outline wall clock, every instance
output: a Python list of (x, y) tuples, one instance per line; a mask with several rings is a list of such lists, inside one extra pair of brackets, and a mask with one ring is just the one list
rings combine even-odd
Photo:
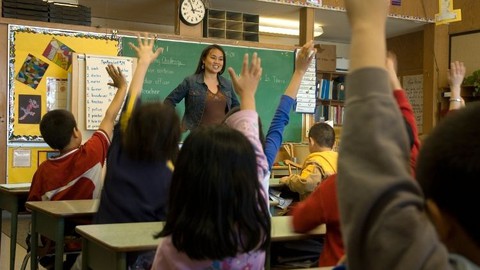
[(180, 5), (180, 17), (183, 22), (188, 25), (195, 25), (201, 23), (204, 18), (206, 13), (206, 9), (204, 4), (202, 0), (181, 0)]

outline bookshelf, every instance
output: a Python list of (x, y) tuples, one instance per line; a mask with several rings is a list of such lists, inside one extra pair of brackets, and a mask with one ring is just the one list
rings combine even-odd
[(259, 40), (259, 15), (219, 10), (209, 9), (207, 11), (206, 18), (204, 22), (204, 37), (217, 38), (258, 42)]
[(314, 118), (314, 122), (333, 120), (334, 126), (341, 126), (343, 123), (345, 93), (345, 72), (335, 72), (317, 71), (317, 103)]

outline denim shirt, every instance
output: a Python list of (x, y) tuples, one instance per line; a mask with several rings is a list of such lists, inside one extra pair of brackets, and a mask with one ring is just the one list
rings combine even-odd
[[(195, 129), (201, 121), (204, 112), (208, 88), (204, 81), (204, 72), (198, 74), (194, 74), (187, 77), (165, 98), (164, 103), (175, 107), (179, 102), (185, 98), (185, 112), (183, 118), (183, 125), (185, 129), (190, 130)], [(219, 90), (225, 95), (227, 106), (226, 112), (230, 111), (233, 108), (239, 106), (239, 102), (234, 92), (232, 84), (229, 80), (219, 75), (218, 74)]]

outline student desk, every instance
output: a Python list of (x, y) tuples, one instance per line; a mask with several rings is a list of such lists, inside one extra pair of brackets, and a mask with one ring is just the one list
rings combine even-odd
[(83, 237), (82, 250), (82, 269), (127, 269), (127, 254), (130, 252), (138, 252), (155, 250), (162, 239), (154, 239), (153, 235), (161, 231), (165, 222), (140, 222), (138, 223), (126, 223), (102, 224), (77, 226), (76, 231)]
[(43, 235), (52, 240), (55, 241), (55, 269), (63, 269), (64, 242), (65, 220), (72, 218), (85, 218), (92, 217), (97, 212), (98, 206), (98, 200), (70, 200), (66, 201), (43, 201), (27, 202), (25, 205), (27, 209), (31, 211), (32, 215), (31, 240), (31, 269), (34, 270), (37, 268), (37, 258), (38, 234)]
[[(163, 228), (164, 222), (145, 222), (143, 223), (127, 223), (105, 224), (76, 226), (76, 231), (83, 237), (82, 252), (82, 269), (127, 269), (127, 263), (126, 259), (129, 252), (137, 252), (155, 250), (161, 241), (161, 239), (154, 239), (153, 235), (159, 232)], [(321, 226), (308, 234), (299, 234), (292, 231), (290, 225), (292, 217), (286, 216), (279, 217), (272, 217), (272, 228), (271, 233), (272, 241), (283, 241), (303, 239), (325, 234), (325, 226)]]
[(284, 165), (275, 165), (273, 166), (272, 167), (271, 174), (271, 178), (278, 178), (283, 176), (287, 176), (290, 175), (288, 168), (288, 166)]
[(11, 213), (11, 220), (10, 249), (10, 269), (13, 270), (15, 266), (15, 261), (16, 247), (17, 237), (18, 215), (20, 211), (24, 211), (25, 207), (24, 205), (27, 199), (29, 191), (29, 186), (21, 185), (0, 185), (0, 240), (1, 242), (2, 226), (1, 220), (3, 216), (3, 209)]

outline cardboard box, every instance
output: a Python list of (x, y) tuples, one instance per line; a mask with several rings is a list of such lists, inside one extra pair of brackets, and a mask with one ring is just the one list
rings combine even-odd
[(316, 67), (317, 71), (321, 71), (334, 72), (336, 71), (336, 45), (317, 44), (315, 47), (317, 49), (316, 60)]

